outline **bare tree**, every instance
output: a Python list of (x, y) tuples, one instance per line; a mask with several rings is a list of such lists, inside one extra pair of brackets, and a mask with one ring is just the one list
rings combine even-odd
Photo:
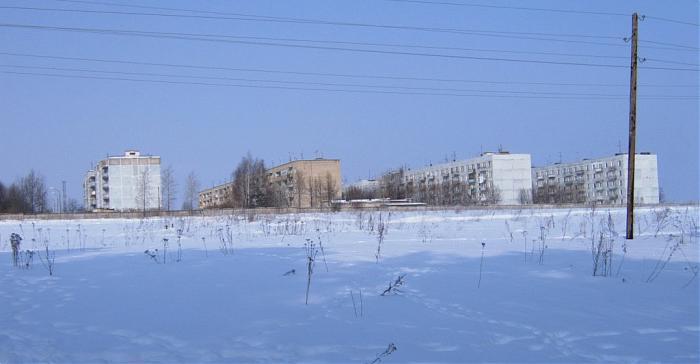
[(28, 210), (24, 212), (39, 213), (47, 211), (47, 190), (44, 177), (37, 173), (32, 169), (27, 176), (24, 177), (19, 180), (19, 191), (24, 201), (24, 207)]
[(190, 172), (186, 178), (184, 195), (184, 199), (182, 207), (185, 210), (193, 210), (198, 207), (198, 194), (200, 186), (197, 178), (195, 172)]
[(532, 191), (529, 189), (524, 188), (519, 190), (519, 194), (518, 197), (519, 203), (524, 205), (533, 203)]
[(83, 210), (83, 208), (75, 198), (72, 198), (68, 199), (67, 204), (65, 207), (65, 211), (68, 212), (78, 212)]
[(170, 165), (161, 171), (161, 193), (163, 202), (162, 207), (169, 211), (170, 211), (173, 205), (175, 200), (176, 192), (177, 185), (174, 173), (173, 167)]
[(485, 202), (486, 204), (495, 205), (501, 202), (502, 199), (501, 194), (500, 188), (496, 186), (489, 186), (485, 192)]
[(326, 195), (325, 197), (329, 206), (337, 197), (338, 193), (337, 182), (333, 176), (329, 172), (325, 174), (324, 183), (324, 191)]
[(146, 211), (149, 207), (154, 198), (153, 194), (151, 190), (151, 173), (150, 168), (144, 168), (142, 172), (138, 175), (137, 184), (137, 189), (135, 197), (137, 205), (140, 206), (145, 217)]
[(234, 207), (242, 207), (246, 208), (267, 206), (268, 202), (267, 189), (268, 191), (267, 175), (265, 165), (262, 159), (253, 158), (249, 152), (239, 163), (232, 175), (233, 185), (233, 203)]
[(268, 202), (270, 206), (279, 207), (290, 207), (290, 199), (289, 190), (285, 184), (281, 182), (279, 182), (269, 186), (267, 190), (268, 197)]
[(293, 182), (293, 186), (295, 197), (297, 203), (297, 207), (300, 208), (302, 207), (302, 200), (305, 195), (307, 190), (306, 187), (306, 177), (301, 170), (295, 170), (295, 173)]
[(321, 200), (323, 199), (324, 193), (323, 189), (324, 185), (322, 179), (318, 177), (307, 177), (308, 188), (310, 199), (310, 207), (321, 207)]
[(4, 184), (0, 181), (0, 212), (4, 212), (7, 211), (8, 207), (8, 193), (7, 189)]
[(406, 193), (405, 189), (402, 184), (404, 175), (404, 168), (400, 168), (397, 170), (389, 171), (385, 173), (380, 177), (379, 181), (380, 183), (381, 197), (393, 199), (401, 199), (406, 198)]
[(355, 186), (350, 186), (345, 190), (343, 198), (347, 200), (369, 199), (373, 199), (378, 197), (376, 191), (372, 189), (363, 189), (359, 187)]
[(15, 213), (27, 212), (31, 212), (30, 208), (24, 197), (20, 187), (19, 187), (18, 183), (14, 183), (7, 189), (4, 212)]

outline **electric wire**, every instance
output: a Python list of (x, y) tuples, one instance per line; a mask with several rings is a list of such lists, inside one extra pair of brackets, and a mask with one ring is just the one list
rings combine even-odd
[(348, 22), (329, 21), (313, 19), (252, 16), (243, 14), (235, 17), (225, 17), (198, 15), (191, 15), (156, 13), (147, 13), (101, 10), (74, 9), (6, 6), (0, 6), (0, 9), (8, 9), (34, 11), (63, 12), (83, 13), (113, 15), (146, 16), (211, 19), (226, 20), (292, 23), (325, 25), (359, 27), (376, 28), (444, 33), (505, 38), (572, 43), (611, 46), (625, 46), (622, 44), (597, 42), (567, 39), (543, 38), (539, 36), (614, 39), (622, 39), (625, 37), (596, 35), (524, 32), (517, 32), (486, 30), (478, 30), (451, 28), (423, 27), (416, 26), (394, 25)]
[[(124, 36), (197, 41), (227, 43), (295, 48), (354, 52), (411, 56), (440, 58), (470, 60), (491, 61), (538, 64), (608, 68), (627, 68), (623, 65), (590, 63), (584, 62), (572, 62), (514, 58), (475, 56), (401, 51), (397, 51), (374, 49), (339, 47), (299, 44), (293, 44), (237, 40), (216, 38), (205, 35), (196, 35), (192, 33), (156, 32), (94, 28), (59, 27), (40, 25), (12, 24), (0, 23), (0, 27), (18, 28), (40, 30), (79, 32), (95, 34), (104, 34)], [(649, 69), (662, 69), (657, 67), (647, 67)], [(674, 69), (678, 70), (691, 70), (689, 69)]]
[[(166, 35), (183, 35), (201, 37), (240, 39), (263, 40), (275, 41), (329, 44), (358, 45), (363, 46), (405, 48), (414, 49), (425, 49), (472, 52), (498, 53), (540, 55), (551, 56), (574, 57), (599, 58), (608, 59), (627, 59), (627, 56), (619, 56), (595, 54), (577, 53), (570, 53), (539, 51), (522, 51), (506, 49), (475, 48), (439, 46), (413, 44), (391, 43), (326, 40), (299, 38), (287, 38), (254, 36), (244, 35), (213, 34), (201, 33), (180, 33), (158, 32), (145, 32)], [(123, 31), (130, 33), (134, 32), (143, 33), (136, 31)], [(110, 30), (114, 32), (119, 30)]]
[[(132, 76), (168, 77), (175, 78), (201, 79), (219, 81), (260, 82), (318, 86), (347, 87), (411, 90), (445, 92), (501, 94), (545, 95), (608, 97), (626, 97), (626, 94), (608, 94), (596, 93), (562, 92), (558, 91), (554, 92), (503, 90), (465, 89), (447, 88), (425, 87), (385, 85), (374, 85), (350, 83), (340, 83), (297, 81), (281, 80), (259, 79), (232, 77), (189, 75), (166, 73), (140, 72), (133, 72), (106, 70), (102, 70), (79, 68), (55, 67), (3, 64), (0, 64), (0, 67), (10, 68), (31, 69), (77, 72), (98, 73), (114, 74)], [(685, 97), (688, 95), (644, 95), (648, 97)]]
[[(190, 33), (158, 32), (127, 30), (121, 30), (96, 28), (59, 27), (40, 25), (14, 24), (0, 23), (0, 27), (20, 28), (27, 29), (57, 31), (79, 32), (95, 34), (104, 34), (124, 36), (185, 40), (194, 41), (215, 42), (277, 47), (298, 48), (365, 53), (426, 57), (469, 60), (492, 61), (521, 63), (575, 66), (606, 68), (626, 68), (627, 66), (621, 65), (580, 62), (511, 58), (476, 56), (399, 51), (375, 49), (355, 48), (323, 46), (302, 44), (294, 44), (237, 40), (216, 38), (211, 35)], [(648, 67), (643, 67), (649, 70), (683, 71), (698, 72), (697, 68)]]
[(503, 9), (518, 10), (542, 12), (547, 12), (592, 15), (617, 16), (629, 16), (628, 14), (611, 12), (593, 11), (588, 11), (565, 9), (542, 8), (532, 7), (512, 6), (496, 5), (476, 3), (451, 2), (445, 1), (414, 0), (413, 0), (386, 0), (392, 2), (420, 4), (439, 5), (470, 7), (490, 8), (495, 9)]
[[(313, 76), (357, 79), (413, 81), (452, 83), (468, 83), (502, 85), (560, 86), (593, 87), (629, 87), (627, 83), (596, 83), (562, 82), (516, 81), (482, 80), (452, 78), (444, 78), (391, 75), (361, 74), (297, 71), (274, 69), (233, 67), (213, 66), (173, 63), (149, 62), (133, 60), (80, 57), (73, 57), (0, 51), (0, 55), (16, 57), (70, 61), (146, 66), (219, 71), (246, 72), (270, 74), (280, 74), (300, 76)], [(666, 88), (697, 88), (699, 85), (683, 84), (643, 84), (639, 86)]]
[[(509, 10), (518, 10), (544, 12), (549, 12), (575, 14), (590, 15), (617, 16), (629, 17), (631, 14), (597, 11), (584, 11), (569, 9), (537, 8), (529, 7), (496, 5), (475, 3), (461, 3), (441, 1), (399, 0), (384, 0), (387, 1), (423, 4), (444, 5), (470, 7), (474, 7)], [(189, 9), (139, 5), (100, 1), (72, 0), (54, 0), (52, 1), (67, 3), (76, 3), (92, 5), (99, 5), (120, 7), (175, 11), (222, 15), (235, 15), (235, 13)], [(644, 15), (646, 19), (658, 20), (659, 21), (694, 26), (698, 27), (700, 24), (693, 22), (654, 16)], [(267, 18), (282, 18), (277, 17), (254, 15), (247, 15)]]
[[(631, 14), (597, 11), (587, 11), (568, 9), (540, 8), (516, 6), (493, 5), (489, 4), (440, 1), (420, 0), (384, 0), (387, 1), (401, 3), (408, 3), (428, 5), (438, 5), (449, 6), (470, 7), (500, 9), (517, 10), (541, 12), (548, 12), (574, 14), (591, 15), (597, 15), (623, 17), (629, 17)], [(644, 15), (646, 19), (650, 19), (659, 21), (686, 25), (700, 27), (699, 23), (695, 22), (673, 19), (663, 17)], [(71, 0), (55, 0), (58, 1), (73, 1)]]
[[(271, 89), (328, 92), (369, 94), (410, 95), (437, 96), (487, 98), (541, 99), (595, 100), (627, 100), (623, 97), (612, 97), (608, 96), (602, 97), (585, 97), (577, 96), (573, 97), (563, 96), (540, 96), (520, 95), (470, 94), (419, 92), (387, 91), (383, 90), (359, 90), (336, 88), (317, 88), (288, 86), (266, 85), (255, 85), (220, 83), (198, 82), (130, 78), (120, 77), (110, 77), (79, 75), (71, 75), (31, 72), (0, 71), (0, 73), (7, 74), (25, 76), (35, 76), (74, 79), (83, 79), (106, 80), (168, 84), (187, 85), (210, 86), (262, 89)], [(696, 97), (675, 96), (655, 97), (640, 97), (638, 98), (649, 100), (665, 100), (669, 101), (692, 100), (697, 100)]]
[[(372, 27), (407, 30), (448, 33), (467, 35), (543, 41), (574, 43), (607, 46), (626, 46), (621, 44), (585, 41), (567, 39), (543, 38), (538, 36), (568, 37), (610, 39), (625, 39), (622, 37), (607, 35), (573, 34), (563, 33), (531, 32), (521, 32), (469, 29), (462, 29), (408, 26), (332, 21), (313, 19), (265, 16), (240, 13), (225, 13), (188, 9), (168, 8), (100, 2), (65, 0), (54, 0), (79, 3), (154, 9), (167, 9), (171, 11), (178, 11), (202, 13), (227, 14), (233, 15), (237, 17), (224, 17), (155, 13), (144, 13), (102, 10), (76, 9), (29, 7), (23, 6), (0, 6), (0, 8), (19, 10), (38, 11), (71, 12), (100, 14), (175, 17), (251, 21), (287, 22), (295, 23), (363, 27)], [(697, 47), (654, 41), (644, 40), (640, 42), (671, 46), (669, 47), (646, 47), (664, 50), (698, 50)]]
[(700, 27), (700, 24), (693, 22), (685, 21), (654, 16), (646, 16), (647, 19), (657, 20), (659, 21), (673, 23), (687, 25), (698, 27)]

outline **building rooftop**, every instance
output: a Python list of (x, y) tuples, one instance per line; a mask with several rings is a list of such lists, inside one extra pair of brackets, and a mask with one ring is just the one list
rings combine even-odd
[(316, 158), (314, 159), (300, 159), (294, 160), (284, 163), (271, 167), (268, 168), (268, 170), (277, 168), (290, 164), (302, 162), (309, 162), (330, 161), (335, 161), (340, 162), (340, 159), (317, 158)]
[(112, 156), (108, 156), (109, 159), (122, 158), (160, 158), (159, 156), (151, 155), (141, 155), (140, 151), (136, 150), (126, 150), (123, 155)]

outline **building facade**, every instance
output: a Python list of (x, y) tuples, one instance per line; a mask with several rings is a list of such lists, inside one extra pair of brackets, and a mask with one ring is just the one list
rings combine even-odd
[(84, 181), (84, 201), (86, 210), (115, 210), (120, 211), (161, 209), (161, 181), (160, 168), (161, 160), (159, 156), (143, 156), (137, 151), (131, 150), (125, 152), (124, 156), (111, 156), (99, 162), (95, 168), (87, 172)]
[(199, 209), (204, 209), (222, 207), (226, 206), (229, 202), (230, 197), (232, 193), (232, 189), (233, 183), (229, 182), (206, 189), (198, 193), (199, 205)]
[(487, 152), (478, 157), (465, 160), (454, 161), (413, 170), (409, 169), (403, 170), (402, 182), (406, 197), (415, 201), (443, 205), (474, 204), (488, 204), (515, 205), (527, 203), (531, 192), (532, 185), (531, 178), (531, 158), (529, 154), (511, 154), (507, 152)]
[[(281, 207), (292, 207), (303, 208), (327, 206), (333, 200), (340, 199), (342, 190), (340, 167), (340, 159), (326, 159), (318, 158), (311, 160), (296, 160), (270, 168), (266, 170), (268, 203), (270, 206)], [(233, 189), (233, 183), (229, 182), (199, 192), (199, 205), (200, 209), (224, 207), (228, 205)]]
[[(586, 203), (609, 204), (627, 204), (627, 181), (628, 153), (618, 153), (613, 156), (591, 160), (587, 159), (577, 162), (538, 167), (533, 168), (532, 172), (533, 190), (533, 198), (536, 203)], [(644, 204), (659, 204), (659, 190), (657, 160), (657, 156), (649, 153), (640, 153), (635, 156), (635, 203)]]
[(270, 189), (277, 206), (282, 206), (302, 208), (327, 206), (334, 200), (341, 199), (342, 185), (339, 159), (326, 159), (319, 158), (310, 160), (296, 160), (268, 169), (267, 173)]

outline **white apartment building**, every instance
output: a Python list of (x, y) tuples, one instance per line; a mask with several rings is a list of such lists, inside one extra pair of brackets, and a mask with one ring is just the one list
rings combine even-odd
[(160, 197), (161, 181), (160, 167), (161, 161), (159, 156), (143, 156), (137, 151), (131, 150), (125, 152), (124, 156), (111, 156), (99, 162), (95, 168), (87, 172), (83, 183), (84, 191), (85, 210), (116, 210), (120, 211), (160, 209), (161, 205)]
[[(613, 156), (590, 160), (586, 159), (576, 162), (532, 168), (533, 198), (537, 203), (587, 203), (594, 202), (600, 204), (627, 204), (627, 181), (628, 153), (618, 153)], [(649, 153), (640, 153), (635, 156), (635, 203), (644, 204), (659, 204), (659, 189), (657, 163), (657, 156)]]
[(407, 197), (424, 202), (441, 204), (474, 203), (493, 203), (503, 205), (516, 205), (528, 202), (532, 187), (531, 158), (529, 154), (511, 154), (507, 152), (487, 152), (478, 157), (474, 158), (433, 165), (416, 170), (406, 169), (403, 176), (403, 185), (406, 190)]

